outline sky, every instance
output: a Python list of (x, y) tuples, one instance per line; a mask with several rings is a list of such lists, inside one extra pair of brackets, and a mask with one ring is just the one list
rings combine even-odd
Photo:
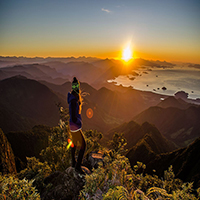
[(134, 58), (140, 57), (146, 59), (189, 62), (196, 63), (200, 63), (200, 0), (98, 0), (0, 0), (0, 56), (50, 57), (88, 56), (103, 58), (120, 58), (122, 51), (127, 44), (131, 44)]

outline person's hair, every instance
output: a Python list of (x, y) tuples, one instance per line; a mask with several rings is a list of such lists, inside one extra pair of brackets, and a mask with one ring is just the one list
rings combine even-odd
[(79, 114), (81, 114), (82, 106), (83, 99), (82, 98), (81, 94), (80, 83), (77, 79), (76, 77), (73, 78), (72, 87), (72, 94), (78, 99), (79, 109)]

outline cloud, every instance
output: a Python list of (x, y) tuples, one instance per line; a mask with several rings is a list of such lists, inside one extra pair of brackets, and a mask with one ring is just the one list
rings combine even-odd
[(111, 13), (111, 11), (107, 9), (102, 8), (101, 10), (108, 13)]

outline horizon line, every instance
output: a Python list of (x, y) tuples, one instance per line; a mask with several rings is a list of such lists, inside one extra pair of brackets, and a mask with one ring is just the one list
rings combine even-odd
[[(63, 59), (72, 58), (76, 59), (81, 58), (94, 58), (102, 60), (106, 60), (107, 59), (112, 60), (116, 60), (123, 61), (123, 59), (116, 57), (115, 58), (111, 57), (110, 58), (108, 57), (103, 58), (94, 56), (83, 56), (85, 55), (81, 56), (45, 56), (47, 57), (43, 56), (27, 56), (19, 55), (21, 56), (11, 55), (0, 55), (0, 58), (21, 58), (34, 59), (38, 58), (43, 59), (53, 58), (54, 59)], [(151, 59), (151, 58), (149, 59), (140, 57), (137, 57), (133, 58), (133, 60), (137, 59), (141, 59), (151, 61), (159, 61), (164, 62), (179, 63), (196, 64), (200, 64), (200, 62), (198, 62), (184, 61), (176, 60), (172, 61), (174, 60), (160, 59)]]

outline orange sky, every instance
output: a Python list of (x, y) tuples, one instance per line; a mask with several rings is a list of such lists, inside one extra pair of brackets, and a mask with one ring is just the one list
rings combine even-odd
[(174, 61), (182, 61), (187, 62), (200, 63), (200, 1), (196, 0), (190, 1), (185, 0), (169, 1), (164, 1), (154, 0), (150, 1), (128, 0), (123, 1), (117, 0), (105, 1), (107, 0), (97, 1), (89, 1), (87, 2), (79, 0), (72, 1), (36, 0), (21, 0), (17, 1), (11, 0), (2, 2), (0, 8), (0, 56), (6, 56), (49, 57), (90, 56), (104, 58), (117, 58), (121, 57), (122, 51), (126, 44), (131, 41), (133, 52), (133, 57), (140, 57), (147, 59)]

